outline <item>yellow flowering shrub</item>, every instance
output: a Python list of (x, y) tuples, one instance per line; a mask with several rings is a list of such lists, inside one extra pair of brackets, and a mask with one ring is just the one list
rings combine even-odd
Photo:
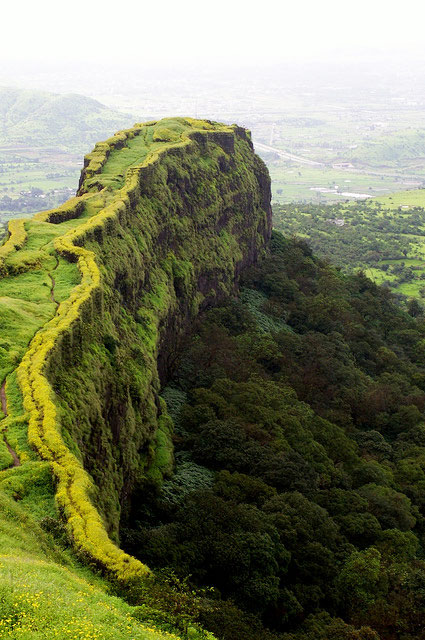
[(35, 215), (33, 219), (43, 222), (48, 222), (56, 224), (75, 218), (78, 218), (84, 210), (85, 201), (88, 196), (86, 195), (72, 198), (56, 209), (43, 211)]
[(26, 242), (27, 236), (24, 224), (24, 219), (14, 219), (9, 222), (8, 227), (9, 236), (5, 243), (0, 248), (0, 276), (7, 274), (7, 268), (5, 264), (5, 260), (9, 254), (22, 248)]

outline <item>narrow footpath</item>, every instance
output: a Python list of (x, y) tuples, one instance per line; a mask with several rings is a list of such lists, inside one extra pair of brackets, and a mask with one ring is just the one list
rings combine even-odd
[[(13, 459), (13, 464), (10, 466), (16, 467), (21, 465), (21, 463), (18, 456), (14, 450), (10, 445), (6, 437), (6, 428), (3, 432), (4, 441), (9, 452)], [(7, 407), (7, 401), (5, 389), (6, 385), (6, 380), (4, 380), (2, 385), (0, 389), (0, 395), (1, 407), (3, 412), (6, 418), (8, 416)]]
[[(51, 271), (48, 274), (50, 278), (51, 282), (50, 295), (51, 301), (56, 305), (56, 309), (58, 309), (60, 303), (55, 299), (55, 291), (54, 293), (56, 283)], [(53, 272), (58, 268), (59, 262), (58, 258), (55, 254), (56, 262), (56, 264), (53, 270)]]

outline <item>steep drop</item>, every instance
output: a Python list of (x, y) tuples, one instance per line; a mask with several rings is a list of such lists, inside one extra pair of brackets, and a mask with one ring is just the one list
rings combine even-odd
[[(78, 196), (56, 210), (39, 214), (31, 221), (15, 221), (10, 228), (10, 239), (0, 250), (0, 301), (11, 318), (5, 338), (8, 345), (19, 334), (16, 350), (4, 349), (0, 366), (5, 375), (17, 370), (22, 401), (16, 401), (19, 391), (15, 384), (12, 417), (24, 428), (28, 416), (28, 442), (41, 458), (50, 461), (57, 480), (56, 500), (75, 545), (97, 565), (123, 579), (145, 572), (145, 567), (117, 548), (120, 510), (130, 499), (133, 486), (141, 474), (161, 478), (171, 472), (170, 422), (164, 404), (159, 398), (160, 377), (166, 378), (181, 339), (198, 312), (236, 290), (240, 269), (257, 261), (271, 233), (270, 182), (264, 164), (254, 154), (248, 132), (238, 127), (187, 119), (172, 119), (138, 125), (97, 146), (85, 161)], [(18, 305), (20, 313), (9, 314), (12, 304)], [(27, 454), (34, 464), (37, 457), (29, 450)], [(55, 273), (53, 296), (51, 271)]]

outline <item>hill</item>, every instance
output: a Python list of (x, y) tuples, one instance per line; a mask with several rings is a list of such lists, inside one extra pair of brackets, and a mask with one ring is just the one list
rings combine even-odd
[(0, 425), (0, 636), (11, 638), (88, 638), (211, 640), (418, 640), (424, 629), (425, 524), (425, 323), (422, 313), (406, 313), (387, 288), (378, 287), (361, 272), (352, 276), (315, 256), (305, 241), (271, 232), (270, 181), (265, 165), (254, 153), (249, 132), (241, 127), (175, 117), (134, 126), (97, 145), (85, 159), (77, 196), (59, 208), (9, 223), (9, 238), (0, 251), (0, 392), (3, 415)]
[(121, 129), (133, 123), (135, 117), (109, 109), (96, 100), (77, 94), (55, 94), (33, 90), (26, 90), (8, 87), (0, 87), (0, 146), (23, 145), (34, 147), (61, 147), (84, 153), (100, 138), (107, 138), (111, 130)]
[[(35, 626), (49, 639), (64, 624), (60, 607), (45, 618), (27, 615), (27, 607), (32, 606), (34, 586), (40, 579), (47, 602), (57, 596), (56, 584), (47, 577), (53, 572), (60, 583), (65, 577), (63, 566), (50, 566), (42, 580), (38, 570), (31, 585), (20, 580), (28, 564), (40, 566), (40, 550), (32, 536), (34, 517), (48, 532), (46, 544), (53, 550), (50, 556), (61, 565), (61, 543), (72, 544), (78, 559), (106, 576), (119, 590), (128, 584), (141, 590), (151, 570), (118, 547), (121, 513), (128, 509), (137, 479), (144, 477), (159, 482), (172, 471), (171, 423), (164, 403), (158, 396), (160, 377), (166, 376), (180, 340), (200, 310), (236, 290), (240, 270), (258, 259), (271, 232), (270, 184), (264, 164), (254, 155), (249, 133), (238, 127), (180, 118), (139, 125), (97, 145), (86, 158), (78, 196), (56, 210), (41, 213), (31, 220), (13, 220), (9, 226), (10, 237), (0, 249), (0, 324), (2, 328), (0, 354), (2, 410), (0, 459), (3, 492), (33, 516), (6, 508), (1, 511), (2, 530), (9, 530), (9, 519), (29, 524), (27, 555), (7, 537), (10, 561), (3, 566), (3, 589), (11, 574), (16, 586), (4, 609), (4, 633), (30, 635)], [(131, 617), (124, 637), (133, 638), (137, 616), (147, 623), (154, 617), (165, 631), (176, 630), (187, 638), (189, 618), (180, 604), (167, 615), (149, 608), (131, 612), (122, 604), (116, 611), (117, 618)], [(96, 611), (92, 637), (104, 637), (102, 608), (111, 606), (96, 593), (92, 602)], [(72, 585), (62, 595), (70, 594), (65, 621), (79, 606)], [(136, 637), (157, 637), (141, 627)], [(83, 581), (80, 595), (84, 602), (89, 586)], [(202, 637), (192, 628), (191, 637)], [(16, 607), (11, 617), (7, 607)]]

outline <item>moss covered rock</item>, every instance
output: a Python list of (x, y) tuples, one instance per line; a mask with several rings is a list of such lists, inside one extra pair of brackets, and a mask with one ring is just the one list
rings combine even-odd
[[(135, 483), (145, 475), (160, 481), (172, 468), (171, 426), (158, 395), (161, 383), (167, 379), (182, 339), (199, 311), (237, 290), (240, 271), (260, 257), (271, 233), (270, 182), (265, 165), (254, 153), (249, 133), (240, 127), (179, 118), (137, 125), (100, 144), (86, 157), (77, 197), (53, 212), (45, 212), (13, 229), (1, 255), (3, 283), (18, 274), (36, 273), (42, 294), (50, 299), (44, 316), (34, 316), (31, 331), (39, 330), (24, 351), (19, 353), (18, 380), (24, 401), (11, 410), (7, 420), (21, 417), (22, 430), (27, 419), (29, 441), (40, 457), (51, 462), (57, 481), (56, 499), (75, 544), (97, 565), (123, 579), (145, 571), (142, 565), (118, 549), (121, 510), (129, 503)], [(78, 266), (79, 282), (71, 281), (66, 295), (66, 280), (76, 276), (65, 264)], [(6, 352), (3, 370), (12, 372), (16, 367), (17, 355), (8, 361)], [(55, 281), (61, 277), (61, 300), (55, 298)], [(9, 330), (19, 332), (22, 318)]]

